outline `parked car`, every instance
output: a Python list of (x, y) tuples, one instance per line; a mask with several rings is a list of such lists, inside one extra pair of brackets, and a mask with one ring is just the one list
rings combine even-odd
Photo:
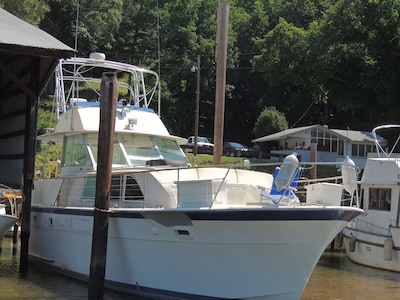
[(246, 146), (236, 142), (225, 142), (223, 146), (223, 154), (228, 156), (247, 157), (251, 157), (252, 155), (252, 151)]
[[(200, 154), (213, 154), (214, 146), (206, 137), (202, 137), (198, 136), (197, 139), (197, 153)], [(185, 145), (181, 145), (181, 148), (185, 151), (189, 152), (193, 152), (194, 146), (195, 137), (191, 135), (188, 139), (187, 143)]]

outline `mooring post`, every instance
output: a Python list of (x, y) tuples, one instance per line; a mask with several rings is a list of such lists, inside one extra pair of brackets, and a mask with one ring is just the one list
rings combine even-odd
[[(317, 161), (317, 144), (315, 143), (311, 143), (310, 148), (310, 161), (314, 163), (318, 162)], [(317, 166), (318, 165), (314, 164), (310, 171), (310, 179), (317, 179)]]
[(103, 299), (104, 294), (108, 231), (109, 211), (112, 163), (116, 109), (118, 97), (118, 84), (116, 74), (112, 72), (103, 74), (101, 83), (100, 106), (100, 119), (98, 143), (97, 171), (96, 180), (96, 188), (93, 227), (92, 246), (90, 267), (89, 288), (88, 299)]
[(18, 238), (18, 233), (19, 229), (18, 222), (14, 225), (13, 230), (13, 247), (12, 254), (13, 256), (17, 255)]
[(227, 57), (229, 14), (229, 3), (219, 3), (217, 18), (217, 42), (216, 49), (217, 59), (216, 82), (215, 110), (214, 133), (214, 141), (213, 164), (216, 165), (221, 165), (222, 157), (223, 143), (224, 121), (225, 99), (226, 71)]

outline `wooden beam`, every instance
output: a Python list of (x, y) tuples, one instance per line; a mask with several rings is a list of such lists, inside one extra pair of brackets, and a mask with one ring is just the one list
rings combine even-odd
[(2, 62), (0, 60), (0, 70), (1, 70), (13, 81), (32, 99), (33, 99), (37, 98), (37, 94), (28, 86), (6, 65)]

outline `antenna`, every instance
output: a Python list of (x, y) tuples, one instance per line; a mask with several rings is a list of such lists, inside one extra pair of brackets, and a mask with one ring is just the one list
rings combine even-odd
[[(77, 4), (76, 19), (75, 37), (75, 51), (77, 51), (78, 47), (78, 34), (79, 18), (79, 12), (80, 4), (80, 0), (77, 0)], [(76, 57), (76, 52), (75, 55)]]
[(160, 32), (159, 13), (159, 5), (158, 0), (157, 1), (157, 37), (158, 55), (158, 77), (159, 75), (158, 84), (158, 116), (160, 116), (161, 106), (161, 81), (160, 58)]

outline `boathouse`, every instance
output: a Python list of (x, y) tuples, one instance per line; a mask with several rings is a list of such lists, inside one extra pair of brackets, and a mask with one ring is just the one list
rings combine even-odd
[[(252, 140), (253, 143), (276, 142), (277, 146), (270, 152), (271, 159), (279, 160), (289, 154), (296, 152), (302, 161), (311, 161), (310, 149), (312, 144), (316, 144), (317, 148), (316, 156), (316, 160), (320, 162), (342, 162), (348, 155), (354, 161), (359, 168), (364, 168), (367, 156), (377, 152), (374, 138), (371, 132), (350, 130), (351, 129), (331, 129), (326, 126), (315, 125), (293, 128), (262, 137)], [(381, 138), (383, 144), (387, 143), (385, 139)]]
[(18, 18), (0, 7), (0, 183), (16, 189), (22, 189), (21, 240), (20, 273), (26, 273), (28, 269), (28, 244), (30, 229), (30, 215), (31, 195), (33, 186), (34, 172), (38, 99), (42, 91), (52, 74), (59, 59), (71, 57), (75, 51), (44, 31)]

